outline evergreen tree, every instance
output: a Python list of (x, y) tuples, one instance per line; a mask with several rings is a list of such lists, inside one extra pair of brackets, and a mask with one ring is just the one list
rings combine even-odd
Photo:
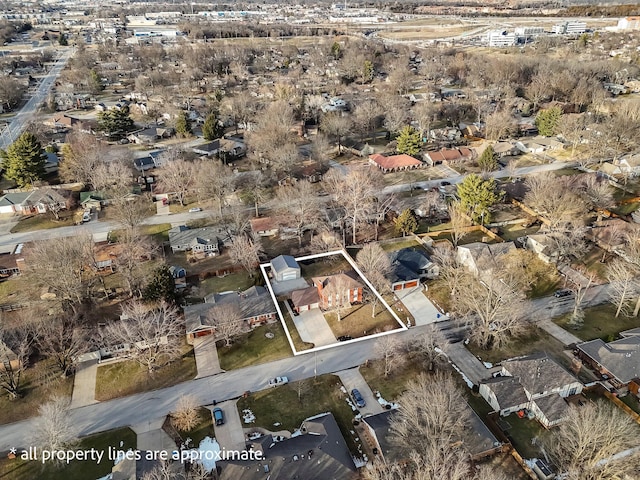
[(68, 46), (68, 41), (67, 37), (64, 33), (60, 33), (58, 40), (59, 41), (59, 45), (64, 46)]
[(45, 169), (46, 157), (43, 152), (42, 145), (35, 135), (29, 132), (25, 132), (11, 145), (6, 150), (1, 152), (2, 160), (2, 165), (5, 171), (5, 177), (15, 182), (20, 187), (26, 187), (43, 178), (45, 173)]
[(562, 113), (560, 107), (556, 106), (550, 108), (541, 110), (537, 115), (535, 121), (539, 134), (545, 136), (555, 136), (558, 130)]
[(458, 185), (457, 192), (461, 206), (476, 223), (482, 222), (483, 224), (490, 222), (490, 208), (500, 200), (502, 196), (501, 192), (497, 192), (496, 182), (494, 178), (484, 179), (476, 174), (470, 174)]
[(369, 60), (365, 60), (363, 65), (362, 74), (362, 84), (367, 83), (372, 81), (374, 77), (374, 67), (373, 63)]
[(125, 106), (120, 108), (115, 108), (98, 114), (98, 129), (110, 137), (120, 137), (134, 129), (134, 123), (129, 114), (129, 108)]
[(178, 115), (176, 119), (175, 128), (177, 134), (183, 137), (188, 137), (192, 135), (192, 128), (191, 123), (185, 111), (181, 111)]
[(97, 72), (93, 69), (90, 70), (89, 88), (90, 92), (95, 95), (99, 94), (105, 88)]
[(494, 151), (491, 145), (484, 150), (482, 154), (479, 158), (477, 162), (478, 166), (484, 171), (492, 171), (496, 170), (497, 166), (498, 166)]
[(163, 300), (171, 304), (177, 304), (177, 295), (175, 289), (175, 281), (167, 265), (162, 265), (154, 272), (154, 276), (146, 287), (143, 292), (143, 298), (147, 301), (158, 301)]
[(417, 155), (420, 151), (421, 147), (421, 138), (420, 133), (411, 126), (405, 126), (400, 132), (397, 138), (397, 142), (396, 151), (401, 154), (405, 154), (413, 156)]
[(206, 118), (204, 123), (202, 129), (203, 136), (205, 140), (209, 141), (213, 140), (222, 136), (224, 132), (224, 128), (219, 122), (217, 114), (211, 112)]
[(334, 60), (337, 60), (341, 58), (342, 54), (342, 48), (340, 44), (336, 41), (333, 42), (331, 49), (331, 54), (334, 58)]
[(418, 223), (416, 217), (411, 209), (405, 209), (395, 220), (395, 228), (398, 233), (402, 233), (403, 237), (408, 234), (415, 232), (418, 228)]

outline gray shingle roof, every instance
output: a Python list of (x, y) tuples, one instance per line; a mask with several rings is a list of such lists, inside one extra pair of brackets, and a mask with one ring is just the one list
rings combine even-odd
[(528, 403), (529, 400), (518, 376), (503, 376), (489, 379), (482, 382), (484, 384), (488, 385), (492, 392), (494, 393), (500, 409), (502, 410), (522, 405)]
[(389, 253), (389, 258), (392, 265), (392, 271), (389, 276), (392, 282), (412, 280), (420, 278), (419, 271), (427, 268), (432, 263), (426, 253), (413, 248), (406, 248), (401, 250), (396, 251)]
[(285, 270), (289, 268), (299, 269), (300, 268), (294, 257), (287, 255), (281, 255), (271, 260), (271, 267), (273, 271), (277, 273)]
[(602, 339), (597, 339), (577, 345), (578, 348), (609, 372), (620, 382), (625, 384), (636, 378), (640, 378), (640, 336), (636, 335), (632, 335), (606, 344)]
[(539, 354), (512, 360), (506, 361), (502, 363), (503, 368), (515, 377), (520, 377), (521, 383), (530, 395), (540, 394), (577, 382), (577, 379), (570, 374), (552, 359), (543, 354)]
[(549, 395), (548, 396), (542, 397), (535, 400), (537, 406), (547, 419), (551, 423), (564, 419), (568, 413), (569, 405), (560, 395)]

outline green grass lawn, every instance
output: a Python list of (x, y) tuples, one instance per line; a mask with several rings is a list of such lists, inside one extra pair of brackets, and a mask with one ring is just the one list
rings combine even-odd
[(55, 219), (52, 214), (48, 213), (35, 215), (27, 217), (19, 221), (16, 225), (11, 228), (11, 233), (18, 233), (38, 230), (58, 228), (59, 227), (71, 226), (75, 224), (75, 217), (73, 212), (61, 212), (59, 221)]
[[(12, 460), (4, 458), (0, 461), (0, 480), (32, 480), (36, 479), (57, 480), (91, 480), (103, 477), (111, 472), (114, 462), (108, 459), (106, 452), (102, 460), (98, 465), (95, 461), (76, 461), (66, 465), (59, 466), (49, 463), (44, 465), (40, 462), (16, 459)], [(89, 449), (94, 448), (99, 451), (107, 452), (109, 447), (113, 447), (119, 450), (135, 449), (137, 445), (137, 436), (130, 428), (122, 428), (82, 438), (77, 445), (73, 447), (74, 450)]]
[(540, 225), (535, 225), (531, 227), (527, 228), (522, 228), (520, 224), (514, 224), (501, 227), (500, 232), (501, 238), (505, 241), (513, 241), (520, 237), (530, 235), (536, 234), (540, 229)]
[(314, 260), (304, 261), (299, 263), (301, 270), (301, 276), (310, 281), (312, 277), (329, 275), (337, 273), (341, 271), (352, 270), (351, 264), (340, 254), (331, 256), (319, 258)]
[(399, 324), (381, 302), (378, 302), (376, 309), (376, 316), (372, 319), (372, 308), (371, 304), (367, 304), (355, 305), (342, 311), (340, 321), (335, 313), (325, 313), (325, 317), (329, 326), (336, 337), (348, 335), (355, 338), (400, 328)]
[(397, 251), (406, 248), (417, 247), (422, 248), (420, 243), (416, 241), (414, 237), (404, 237), (392, 242), (386, 242), (383, 244), (381, 244), (382, 249), (387, 252)]
[(607, 263), (602, 263), (601, 260), (603, 256), (603, 250), (595, 245), (574, 265), (578, 270), (585, 269), (588, 273), (593, 273), (602, 281), (606, 281), (606, 273)]
[(498, 349), (494, 348), (489, 350), (484, 350), (470, 343), (467, 347), (472, 353), (484, 361), (495, 363), (518, 356), (531, 354), (537, 352), (545, 352), (550, 356), (558, 360), (565, 357), (563, 353), (564, 346), (557, 340), (541, 329), (534, 327), (526, 335), (516, 338), (506, 345)]
[(526, 418), (518, 418), (516, 414), (512, 414), (507, 417), (502, 418), (500, 424), (507, 422), (511, 427), (504, 430), (512, 442), (514, 447), (523, 458), (540, 458), (541, 452), (539, 448), (531, 443), (532, 439), (536, 438), (541, 440), (546, 431), (537, 420), (530, 420)]
[[(278, 360), (292, 355), (291, 349), (280, 321), (276, 321), (275, 323), (259, 327), (236, 339), (230, 347), (218, 346), (217, 350), (220, 361), (221, 368), (225, 370), (237, 369), (252, 365)], [(270, 333), (274, 335), (274, 338), (266, 338), (265, 333)]]
[(141, 228), (141, 233), (152, 237), (158, 241), (159, 244), (165, 241), (168, 241), (169, 237), (168, 232), (171, 228), (171, 223), (160, 223), (162, 224), (148, 225), (143, 225)]
[(611, 209), (612, 212), (622, 216), (631, 214), (636, 211), (640, 207), (640, 203), (636, 202), (631, 202), (633, 203), (628, 203), (617, 206)]
[(640, 403), (638, 399), (635, 395), (629, 394), (626, 395), (618, 398), (629, 407), (634, 411), (639, 414), (640, 414)]
[(64, 379), (60, 378), (59, 370), (53, 363), (47, 360), (41, 360), (28, 367), (23, 375), (23, 382), (22, 397), (13, 401), (5, 394), (0, 395), (0, 425), (14, 422), (38, 415), (38, 407), (53, 395), (61, 395), (70, 398), (73, 390), (73, 376)]
[(383, 360), (371, 360), (360, 367), (360, 371), (367, 383), (374, 392), (379, 391), (383, 398), (388, 401), (397, 401), (399, 396), (406, 390), (408, 381), (416, 378), (419, 374), (425, 371), (422, 364), (418, 362), (406, 362), (401, 366), (385, 378), (384, 373)]
[(568, 326), (569, 316), (564, 316), (553, 319), (555, 323), (569, 331), (584, 341), (592, 340), (598, 338), (608, 341), (615, 339), (618, 333), (625, 330), (633, 328), (640, 327), (640, 318), (636, 317), (626, 317), (622, 315), (615, 319), (616, 306), (608, 303), (584, 309), (585, 317), (583, 325), (578, 329)]
[(428, 289), (423, 293), (445, 312), (449, 312), (452, 306), (451, 291), (444, 281), (437, 279), (427, 281)]
[(199, 285), (200, 293), (203, 297), (211, 293), (221, 293), (227, 291), (242, 291), (254, 285), (256, 281), (262, 279), (262, 275), (257, 272), (255, 273), (253, 278), (248, 275), (245, 270), (241, 272), (229, 274), (223, 277), (210, 277), (201, 281)]
[(160, 368), (150, 375), (146, 368), (134, 360), (127, 360), (98, 367), (96, 382), (96, 400), (102, 401), (175, 385), (179, 383), (193, 379), (197, 374), (195, 359), (193, 348), (184, 344), (182, 357)]
[(28, 287), (27, 281), (22, 276), (18, 276), (8, 279), (6, 279), (0, 282), (0, 303), (5, 304), (19, 303), (27, 299), (27, 296), (25, 292), (25, 287)]
[(347, 443), (352, 453), (356, 454), (355, 441), (352, 434), (354, 413), (346, 402), (346, 396), (341, 390), (342, 383), (338, 377), (333, 375), (323, 375), (313, 379), (306, 380), (305, 391), (299, 401), (296, 382), (287, 385), (250, 394), (247, 398), (239, 398), (237, 405), (241, 418), (244, 409), (250, 409), (256, 417), (255, 423), (242, 425), (246, 428), (257, 426), (273, 431), (284, 430), (295, 431), (306, 418), (325, 412), (331, 412), (334, 416)]

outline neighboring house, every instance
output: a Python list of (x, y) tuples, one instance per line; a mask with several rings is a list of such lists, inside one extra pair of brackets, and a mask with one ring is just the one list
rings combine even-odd
[(513, 156), (518, 155), (522, 152), (512, 143), (510, 142), (498, 142), (493, 145), (493, 150), (496, 156), (500, 158), (508, 156)]
[(15, 352), (7, 346), (4, 342), (0, 340), (0, 370), (7, 371), (5, 370), (19, 368), (21, 364), (20, 360)]
[(615, 219), (610, 219), (594, 222), (591, 229), (590, 228), (586, 236), (591, 239), (598, 247), (610, 252), (621, 246), (625, 243), (625, 234), (630, 230), (630, 224), (619, 218), (613, 218)]
[(374, 153), (374, 149), (367, 143), (359, 142), (355, 140), (350, 138), (346, 138), (342, 144), (343, 149), (357, 156), (362, 157), (368, 156)]
[(43, 188), (27, 192), (22, 192), (8, 193), (0, 198), (0, 213), (19, 213), (25, 215), (46, 213), (53, 208), (58, 210), (70, 208), (72, 203), (70, 192), (63, 190), (48, 188)]
[(2, 247), (2, 251), (0, 251), (0, 278), (4, 278), (21, 273), (21, 265), (24, 270), (24, 255), (22, 252), (25, 245), (21, 243), (16, 245), (7, 245), (6, 247)]
[(460, 162), (473, 160), (475, 157), (474, 151), (467, 148), (461, 148), (457, 149), (443, 149), (436, 151), (428, 152), (424, 154), (424, 161), (430, 166), (441, 164), (450, 164)]
[(357, 478), (357, 472), (350, 452), (332, 413), (325, 413), (308, 419), (303, 422), (299, 430), (302, 434), (275, 442), (271, 433), (251, 442), (250, 448), (254, 451), (262, 451), (263, 460), (230, 460), (216, 461), (216, 465), (221, 471), (218, 478), (222, 480), (310, 479), (333, 479), (348, 480)]
[(319, 308), (320, 304), (320, 299), (317, 287), (309, 287), (304, 289), (292, 291), (290, 295), (295, 311), (299, 313), (303, 311), (307, 311), (312, 309)]
[(49, 123), (55, 128), (62, 129), (68, 129), (76, 126), (82, 123), (82, 120), (75, 118), (69, 116), (65, 114), (54, 114)]
[(631, 154), (620, 158), (615, 161), (613, 165), (617, 168), (617, 173), (630, 176), (640, 176), (640, 152), (635, 154)]
[(386, 156), (379, 154), (369, 155), (369, 163), (376, 166), (384, 173), (393, 172), (418, 168), (425, 166), (423, 162), (415, 158), (405, 154)]
[(525, 242), (524, 241), (525, 248), (533, 252), (542, 260), (547, 263), (554, 262), (558, 257), (558, 252), (556, 251), (552, 241), (546, 234), (533, 234), (527, 236)]
[(363, 290), (363, 286), (357, 279), (357, 274), (352, 271), (344, 273), (338, 273), (333, 275), (314, 277), (312, 279), (313, 285), (317, 288), (320, 301), (320, 307), (326, 309), (336, 305), (344, 304), (345, 300), (349, 304), (358, 303), (362, 302)]
[(479, 393), (492, 407), (498, 413), (503, 416), (526, 409), (530, 410), (542, 425), (549, 428), (561, 422), (566, 416), (568, 412), (568, 405), (564, 398), (581, 393), (583, 388), (582, 384), (552, 359), (543, 354), (537, 354), (502, 362), (501, 376), (482, 381), (479, 386)]
[(271, 237), (277, 235), (280, 229), (279, 225), (276, 219), (272, 217), (262, 217), (258, 218), (254, 218), (250, 220), (251, 228), (253, 233), (262, 237)]
[(576, 345), (579, 358), (594, 369), (606, 380), (611, 383), (614, 387), (623, 391), (627, 389), (637, 396), (640, 396), (639, 388), (640, 384), (640, 328), (620, 332), (621, 339), (606, 343), (601, 339), (596, 339)]
[(229, 138), (223, 138), (219, 139), (219, 153), (228, 156), (235, 158), (240, 158), (246, 155), (247, 151), (246, 145), (238, 139), (231, 137)]
[(325, 219), (327, 223), (331, 228), (336, 229), (341, 229), (345, 222), (345, 210), (340, 207), (326, 207), (324, 210), (325, 215)]
[(192, 151), (197, 154), (207, 156), (212, 156), (217, 155), (220, 150), (220, 138), (212, 141), (199, 145), (192, 147)]
[(501, 256), (516, 248), (514, 242), (505, 242), (493, 244), (488, 244), (480, 242), (475, 242), (457, 247), (457, 257), (459, 262), (463, 265), (468, 268), (471, 273), (478, 275), (481, 271), (483, 275), (491, 273), (495, 267), (497, 259)]
[(94, 209), (99, 211), (105, 203), (104, 195), (100, 192), (94, 191), (87, 192), (80, 192), (80, 206), (85, 210)]
[[(159, 459), (151, 460), (147, 459), (147, 455), (151, 458), (157, 456), (158, 452), (154, 451), (139, 450), (140, 458), (124, 458), (117, 462), (113, 467), (110, 475), (106, 477), (110, 480), (142, 480), (146, 478), (153, 478), (155, 472), (162, 463)], [(185, 468), (183, 462), (170, 462), (168, 465), (169, 478), (183, 478)], [(171, 452), (175, 450), (175, 443), (167, 446), (162, 450), (167, 452), (168, 458), (171, 458)]]
[(204, 303), (185, 306), (184, 313), (186, 332), (188, 341), (192, 341), (194, 338), (208, 335), (215, 334), (215, 325), (208, 313), (217, 305), (228, 304), (237, 306), (240, 314), (240, 319), (248, 329), (276, 321), (276, 309), (273, 303), (271, 296), (264, 287), (254, 286), (242, 292), (229, 292), (222, 294), (212, 294), (207, 296)]
[(128, 135), (127, 138), (130, 142), (137, 144), (152, 144), (162, 139), (169, 138), (175, 134), (175, 130), (172, 128), (153, 126), (134, 132)]
[[(391, 440), (390, 429), (394, 417), (398, 414), (398, 410), (392, 409), (378, 414), (366, 416), (362, 420), (367, 429), (365, 437), (375, 453), (381, 457), (385, 463), (400, 463), (406, 459), (403, 450), (396, 447)], [(464, 444), (466, 450), (474, 461), (484, 458), (498, 452), (502, 451), (502, 445), (491, 432), (478, 415), (468, 405), (469, 417), (467, 427), (461, 434), (461, 440)]]
[(389, 276), (391, 283), (392, 291), (401, 290), (407, 288), (413, 288), (419, 286), (421, 279), (432, 279), (437, 277), (439, 273), (439, 267), (431, 261), (425, 252), (415, 248), (406, 248), (401, 250), (392, 252), (389, 254), (392, 270)]
[(217, 255), (220, 251), (220, 247), (228, 237), (221, 229), (212, 227), (207, 227), (191, 229), (183, 225), (169, 229), (169, 242), (172, 252), (185, 251), (191, 251), (195, 253), (203, 253), (209, 255)]
[(176, 289), (182, 289), (187, 287), (186, 279), (186, 271), (183, 267), (177, 266), (169, 266), (169, 270), (174, 280), (174, 284)]
[(300, 267), (297, 262), (292, 256), (286, 255), (281, 255), (271, 260), (270, 265), (274, 280), (279, 282), (298, 279), (301, 278), (301, 272)]

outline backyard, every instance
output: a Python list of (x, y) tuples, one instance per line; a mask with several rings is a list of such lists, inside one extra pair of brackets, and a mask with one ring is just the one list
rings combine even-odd
[(198, 295), (202, 297), (212, 293), (220, 293), (230, 291), (243, 291), (256, 284), (261, 284), (263, 280), (262, 276), (257, 271), (252, 278), (244, 271), (241, 272), (233, 273), (223, 276), (218, 276), (210, 277), (200, 281), (198, 288)]
[(617, 319), (615, 316), (616, 306), (608, 303), (584, 309), (585, 316), (583, 325), (578, 328), (568, 325), (569, 317), (567, 315), (553, 319), (554, 323), (566, 329), (581, 339), (585, 341), (601, 338), (605, 341), (610, 341), (615, 340), (619, 332), (633, 328), (640, 327), (640, 318), (636, 317), (627, 317), (620, 315)]
[[(298, 428), (305, 419), (323, 412), (331, 412), (334, 416), (347, 443), (353, 454), (357, 453), (356, 443), (352, 434), (354, 413), (346, 400), (346, 394), (341, 391), (342, 384), (339, 378), (333, 375), (324, 375), (304, 380), (302, 385), (296, 382), (273, 389), (269, 389), (250, 394), (247, 398), (240, 398), (237, 403), (238, 410), (242, 418), (244, 409), (250, 409), (256, 418), (254, 423), (244, 424), (244, 428), (261, 427), (271, 431), (287, 430), (292, 432)], [(298, 387), (301, 388), (302, 396), (298, 396)]]
[[(44, 465), (38, 461), (32, 461), (3, 458), (0, 462), (0, 479), (13, 480), (31, 480), (36, 479), (59, 480), (66, 480), (85, 479), (90, 480), (101, 478), (110, 473), (114, 464), (112, 460), (107, 459), (106, 453), (100, 464), (93, 460), (81, 461), (73, 461), (67, 465), (50, 463)], [(137, 445), (137, 436), (130, 428), (122, 428), (82, 438), (78, 444), (74, 446), (74, 450), (85, 450), (93, 448), (100, 452), (106, 452), (111, 447), (120, 450), (136, 449)]]
[(534, 442), (538, 442), (546, 432), (545, 428), (536, 420), (531, 420), (527, 418), (519, 418), (515, 413), (503, 418), (498, 418), (497, 423), (510, 440), (514, 447), (523, 458), (539, 458), (541, 454), (541, 450)]
[(194, 378), (197, 374), (197, 370), (193, 348), (185, 343), (182, 348), (182, 356), (170, 363), (157, 369), (150, 374), (146, 367), (141, 365), (136, 360), (126, 360), (100, 366), (97, 370), (95, 399), (99, 401), (103, 401), (147, 391), (168, 387)]
[(229, 348), (219, 344), (217, 350), (220, 362), (220, 366), (224, 370), (236, 369), (277, 360), (291, 356), (291, 349), (281, 323), (278, 321), (274, 323), (256, 328), (249, 332), (235, 339), (233, 343)]

